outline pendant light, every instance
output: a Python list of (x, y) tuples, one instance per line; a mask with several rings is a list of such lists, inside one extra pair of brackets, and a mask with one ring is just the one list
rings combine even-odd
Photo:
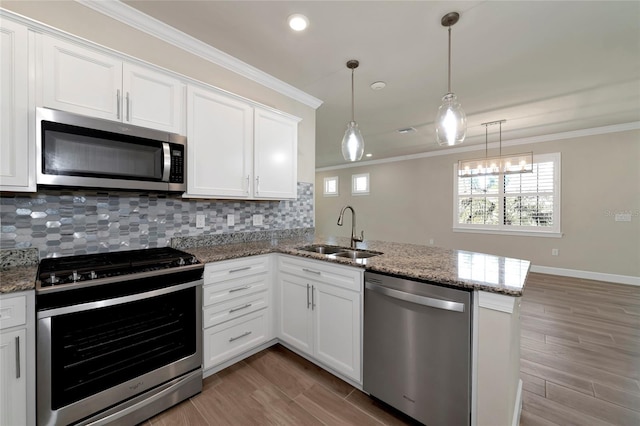
[(342, 142), (342, 153), (345, 160), (350, 161), (358, 161), (362, 158), (364, 151), (364, 140), (356, 122), (354, 116), (354, 71), (359, 65), (359, 61), (355, 60), (349, 60), (346, 64), (347, 68), (351, 69), (351, 96), (352, 100), (351, 107), (351, 120), (348, 124)]
[[(497, 121), (482, 123), (485, 127), (485, 157), (480, 159), (462, 160), (458, 161), (458, 176), (480, 176), (506, 174), (528, 173), (533, 172), (533, 152), (528, 152), (503, 156), (501, 153), (501, 131), (502, 123), (507, 121), (503, 119)], [(499, 156), (488, 157), (488, 126), (499, 124), (500, 129), (499, 132)]]
[(456, 12), (451, 12), (442, 17), (441, 22), (443, 26), (448, 27), (448, 35), (449, 39), (448, 50), (448, 90), (447, 94), (443, 96), (441, 105), (438, 110), (436, 118), (436, 136), (438, 143), (442, 146), (452, 146), (463, 142), (466, 135), (466, 116), (456, 96), (451, 90), (451, 26), (458, 22), (460, 15)]

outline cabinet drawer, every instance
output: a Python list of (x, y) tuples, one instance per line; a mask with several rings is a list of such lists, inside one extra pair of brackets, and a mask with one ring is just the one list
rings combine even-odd
[(263, 291), (268, 288), (268, 275), (264, 274), (262, 275), (252, 276), (224, 281), (219, 283), (206, 285), (204, 287), (204, 291), (203, 306), (208, 306), (225, 301), (247, 295)]
[(0, 329), (3, 329), (26, 324), (26, 296), (20, 296), (16, 297), (0, 298)]
[(203, 323), (203, 327), (206, 328), (220, 324), (227, 321), (264, 308), (268, 306), (268, 299), (267, 292), (263, 292), (246, 296), (208, 307), (204, 310)]
[(363, 270), (352, 267), (336, 265), (321, 261), (308, 260), (290, 256), (282, 255), (278, 257), (278, 271), (297, 275), (309, 279), (314, 279), (322, 282), (351, 290), (360, 292), (362, 289), (362, 278)]
[(237, 318), (236, 319), (204, 330), (204, 365), (205, 369), (215, 366), (259, 345), (267, 340), (268, 319), (267, 314), (267, 310), (265, 309)]
[(205, 265), (204, 280), (204, 285), (218, 283), (225, 280), (238, 278), (268, 272), (269, 268), (269, 256), (257, 256), (226, 261), (209, 263)]

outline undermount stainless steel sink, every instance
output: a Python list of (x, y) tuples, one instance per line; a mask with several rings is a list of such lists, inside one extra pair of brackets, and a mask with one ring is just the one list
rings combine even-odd
[(356, 250), (345, 247), (336, 246), (319, 244), (309, 245), (311, 246), (298, 247), (299, 250), (318, 253), (330, 257), (338, 257), (349, 258), (353, 260), (364, 259), (383, 254), (384, 253), (367, 250)]

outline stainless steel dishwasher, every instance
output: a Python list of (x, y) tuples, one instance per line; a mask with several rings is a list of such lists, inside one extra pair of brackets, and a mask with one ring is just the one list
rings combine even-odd
[(471, 412), (471, 291), (460, 290), (373, 273), (365, 272), (363, 389), (371, 395), (429, 426), (469, 425)]

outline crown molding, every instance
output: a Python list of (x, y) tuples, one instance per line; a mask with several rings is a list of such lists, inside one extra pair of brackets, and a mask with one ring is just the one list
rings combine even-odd
[(317, 109), (323, 101), (248, 64), (185, 33), (176, 29), (117, 0), (106, 1), (94, 0), (75, 0), (76, 2), (105, 15), (166, 42), (224, 68), (236, 73), (312, 108)]
[[(501, 142), (503, 147), (541, 143), (583, 137), (633, 130), (640, 130), (640, 121), (633, 122), (565, 132), (516, 139)], [(377, 160), (373, 160), (316, 168), (316, 172), (320, 172), (360, 167), (426, 158), (448, 155), (459, 153), (485, 150), (485, 145), (477, 145), (463, 146), (422, 153), (392, 157)], [(489, 149), (498, 148), (499, 144), (496, 142), (488, 144)]]

